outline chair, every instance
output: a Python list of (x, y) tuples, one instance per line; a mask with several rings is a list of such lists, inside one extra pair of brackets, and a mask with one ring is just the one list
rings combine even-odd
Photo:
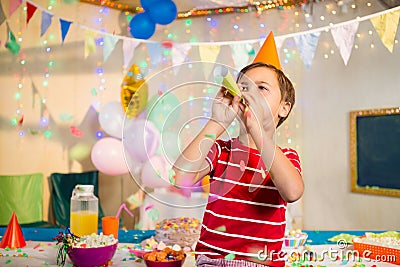
[[(67, 228), (70, 224), (70, 200), (73, 190), (77, 184), (89, 184), (94, 185), (94, 193), (97, 198), (98, 196), (98, 171), (87, 171), (89, 172), (77, 173), (52, 173), (50, 177), (52, 185), (52, 200), (56, 224), (60, 227)], [(100, 198), (99, 200), (99, 229), (101, 226), (101, 219), (104, 215), (103, 211), (100, 204)]]
[(0, 226), (7, 226), (14, 211), (15, 211), (19, 222), (23, 227), (50, 227), (54, 226), (43, 220), (43, 174), (39, 173), (33, 173), (35, 174), (11, 175), (1, 175), (0, 178)]

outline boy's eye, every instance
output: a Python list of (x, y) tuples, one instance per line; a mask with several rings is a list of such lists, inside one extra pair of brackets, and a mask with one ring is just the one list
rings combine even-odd
[(263, 86), (258, 86), (259, 89), (264, 90), (269, 90), (267, 87)]

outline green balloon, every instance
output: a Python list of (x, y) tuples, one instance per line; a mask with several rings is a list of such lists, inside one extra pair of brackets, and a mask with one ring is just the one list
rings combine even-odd
[(148, 114), (148, 118), (161, 132), (165, 131), (174, 124), (177, 120), (179, 116), (180, 112), (180, 104), (178, 98), (172, 93), (165, 93), (160, 96), (156, 95), (152, 97), (148, 103), (147, 108)]
[(83, 160), (89, 156), (91, 149), (92, 148), (88, 145), (84, 143), (78, 143), (72, 147), (69, 151), (69, 155), (70, 159), (76, 160), (78, 161)]

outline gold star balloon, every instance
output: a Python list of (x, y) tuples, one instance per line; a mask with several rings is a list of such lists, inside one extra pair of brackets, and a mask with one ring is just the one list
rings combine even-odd
[(123, 107), (128, 118), (137, 117), (140, 112), (146, 107), (148, 96), (148, 87), (146, 82), (143, 78), (137, 65), (133, 64), (130, 68), (123, 80), (121, 87), (121, 103)]

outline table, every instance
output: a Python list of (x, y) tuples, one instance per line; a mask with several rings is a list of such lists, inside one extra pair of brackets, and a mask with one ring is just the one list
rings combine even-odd
[[(57, 235), (63, 229), (50, 229), (22, 228), (25, 239), (27, 242), (27, 246), (21, 249), (11, 250), (0, 249), (0, 266), (10, 267), (13, 266), (28, 266), (32, 267), (39, 266), (56, 266), (57, 247), (55, 242), (50, 240)], [(142, 240), (154, 235), (155, 231), (128, 230), (127, 231), (119, 230), (120, 243), (116, 253), (112, 260), (112, 266), (118, 267), (131, 266), (143, 267), (146, 265), (132, 254), (130, 250), (133, 246), (133, 243), (138, 243)], [(371, 262), (367, 259), (361, 259), (359, 263), (355, 258), (348, 261), (339, 260), (332, 260), (326, 255), (325, 259), (321, 261), (302, 262), (302, 265), (298, 265), (287, 262), (287, 266), (291, 267), (310, 266), (345, 266), (350, 267), (354, 266), (377, 267), (394, 267), (399, 265), (380, 262), (378, 263)], [(327, 240), (329, 238), (343, 232), (337, 231), (305, 231), (309, 236), (309, 241), (310, 249), (317, 255), (321, 255), (326, 251), (338, 249), (336, 244)], [(184, 267), (194, 267), (194, 256), (189, 255), (185, 262)], [(363, 235), (366, 231), (349, 231), (348, 234)], [(4, 234), (5, 228), (0, 228), (0, 236)], [(68, 260), (65, 266), (72, 266), (71, 262)], [(352, 246), (348, 246), (347, 250), (352, 250)], [(301, 250), (295, 250), (295, 252), (301, 252)]]

